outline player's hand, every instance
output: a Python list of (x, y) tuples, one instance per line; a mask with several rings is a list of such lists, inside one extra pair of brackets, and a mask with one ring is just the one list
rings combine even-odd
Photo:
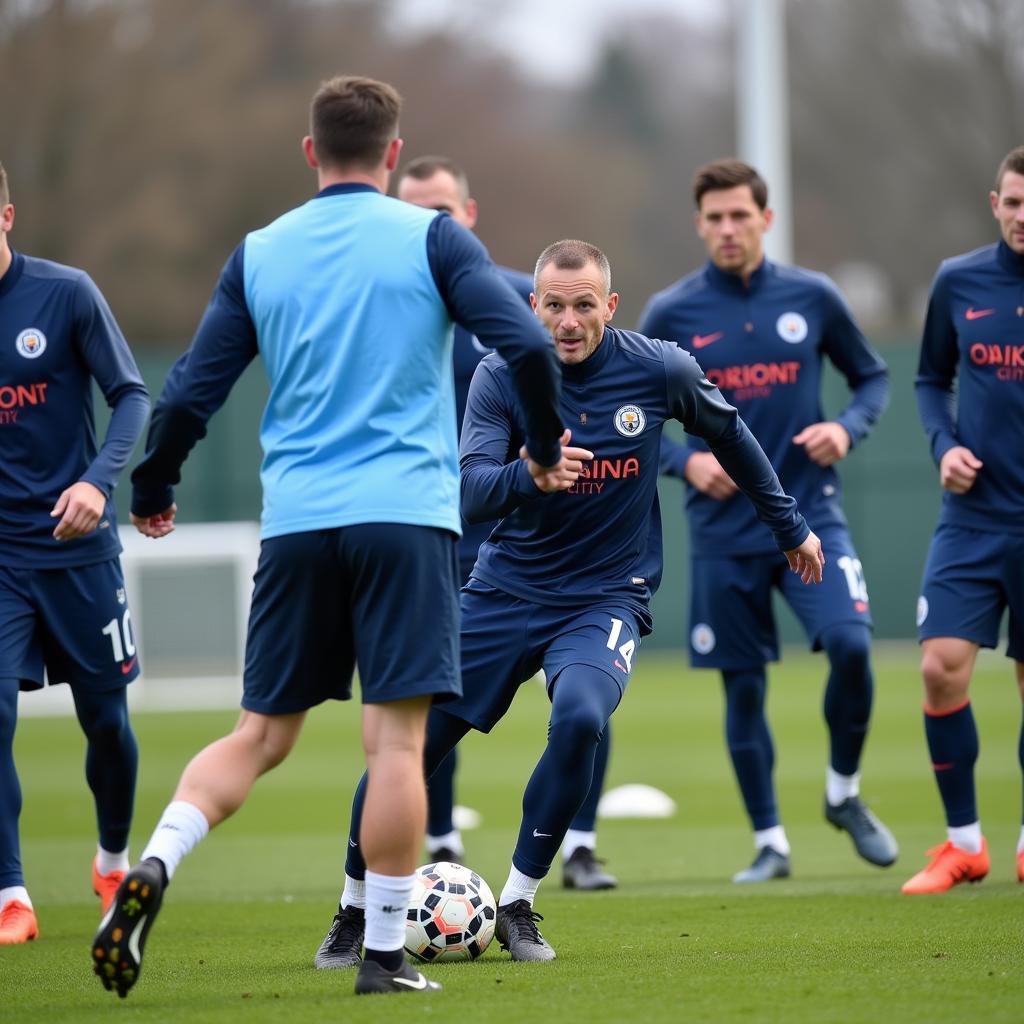
[(684, 476), (687, 481), (699, 491), (716, 500), (723, 501), (733, 496), (739, 488), (711, 452), (696, 452), (689, 457), (686, 463)]
[(804, 447), (809, 459), (821, 466), (829, 466), (845, 457), (849, 450), (851, 442), (850, 435), (840, 423), (828, 421), (811, 424), (793, 437), (793, 443)]
[(105, 510), (107, 498), (96, 486), (86, 481), (79, 481), (62, 492), (50, 513), (51, 518), (61, 517), (52, 535), (59, 541), (67, 541), (87, 535), (96, 528)]
[(520, 449), (520, 458), (524, 459), (534, 483), (540, 491), (547, 493), (567, 490), (574, 485), (580, 474), (584, 462), (593, 459), (593, 453), (583, 448), (568, 447), (571, 437), (571, 430), (566, 429), (560, 439), (562, 447), (562, 456), (558, 463), (551, 467), (543, 467), (530, 458), (525, 446)]
[(800, 546), (785, 552), (791, 571), (799, 576), (804, 584), (814, 583), (821, 584), (825, 560), (819, 539), (813, 532), (809, 532), (808, 536)]
[(174, 520), (177, 510), (177, 505), (172, 503), (170, 507), (162, 512), (155, 515), (144, 517), (136, 516), (134, 513), (130, 514), (130, 521), (142, 535), (152, 538), (161, 538), (174, 531)]
[(939, 473), (942, 487), (954, 494), (965, 494), (972, 488), (976, 480), (978, 471), (983, 467), (983, 463), (965, 446), (955, 446), (947, 451), (940, 461)]

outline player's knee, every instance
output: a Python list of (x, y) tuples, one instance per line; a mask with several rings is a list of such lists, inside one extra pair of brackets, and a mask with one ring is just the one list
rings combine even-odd
[(921, 669), (926, 695), (927, 704), (934, 709), (944, 709), (967, 698), (969, 679), (969, 664), (952, 652), (940, 646), (926, 646), (922, 652)]
[(730, 722), (737, 726), (744, 722), (760, 718), (763, 713), (766, 687), (764, 674), (757, 672), (724, 672), (723, 679), (726, 695), (726, 712), (727, 730), (731, 729)]
[(126, 708), (117, 706), (98, 709), (82, 726), (90, 745), (106, 748), (118, 748), (132, 737)]
[(288, 756), (296, 741), (301, 728), (302, 716), (272, 716), (243, 711), (234, 734), (241, 737), (247, 747), (258, 760), (261, 771), (268, 771), (276, 767)]
[(868, 627), (860, 624), (843, 624), (826, 631), (822, 638), (822, 643), (831, 665), (841, 668), (845, 676), (867, 678), (871, 670), (871, 635)]
[(592, 709), (581, 707), (567, 709), (551, 722), (549, 730), (549, 744), (556, 744), (559, 749), (577, 751), (597, 747), (606, 722)]

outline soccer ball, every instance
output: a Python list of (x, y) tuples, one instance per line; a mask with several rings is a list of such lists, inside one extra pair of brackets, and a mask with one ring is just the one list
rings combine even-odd
[(473, 960), (482, 954), (495, 934), (496, 904), (489, 886), (477, 873), (464, 866), (448, 862), (438, 862), (425, 865), (417, 869), (414, 889), (407, 916), (405, 948), (409, 954), (425, 962)]

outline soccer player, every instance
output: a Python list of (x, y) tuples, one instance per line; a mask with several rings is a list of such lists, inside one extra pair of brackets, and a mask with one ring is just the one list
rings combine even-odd
[[(566, 887), (589, 891), (614, 888), (618, 881), (605, 870), (595, 854), (597, 805), (602, 792), (611, 746), (611, 723), (603, 731), (597, 755), (592, 789), (567, 834), (563, 852), (563, 883)], [(476, 226), (479, 205), (470, 195), (468, 179), (462, 168), (446, 157), (426, 156), (410, 162), (398, 177), (397, 196), (404, 201), (448, 212), (458, 222), (471, 229)], [(464, 854), (463, 840), (453, 821), (454, 786), (457, 752), (453, 751), (429, 780), (427, 850), (433, 859), (460, 861)], [(477, 365), (488, 351), (472, 334), (456, 326), (453, 354), (458, 424), (460, 435), (471, 380)], [(493, 522), (469, 523), (463, 520), (459, 552), (460, 581), (468, 580), (481, 545), (497, 523)], [(530, 275), (499, 266), (499, 271), (529, 305), (533, 283)]]
[[(940, 893), (963, 881), (981, 881), (991, 866), (976, 804), (974, 771), (979, 745), (968, 689), (979, 647), (995, 648), (1004, 609), (1009, 608), (1008, 657), (1013, 658), (1017, 682), (1024, 700), (1024, 468), (1020, 455), (1024, 426), (1024, 147), (1007, 154), (999, 167), (989, 201), (1001, 235), (999, 242), (942, 262), (933, 283), (923, 335), (916, 389), (919, 409), (944, 492), (941, 515), (928, 553), (917, 616), (922, 652), (921, 666), (925, 691), (924, 720), (927, 743), (947, 822), (947, 841), (928, 852), (932, 861), (902, 886), (904, 894)], [(1017, 879), (1024, 883), (1024, 826), (1016, 850)], [(1019, 741), (1019, 762), (1024, 771), (1024, 726)]]
[[(821, 580), (821, 548), (747, 428), (690, 356), (675, 345), (609, 327), (619, 296), (611, 291), (609, 262), (598, 248), (575, 239), (549, 245), (538, 258), (533, 306), (553, 338), (563, 370), (561, 408), (566, 430), (561, 468), (545, 471), (523, 447), (524, 424), (511, 389), (508, 365), (498, 354), (487, 355), (474, 374), (461, 441), (462, 507), (467, 519), (501, 519), (481, 548), (470, 579), (461, 592), (463, 698), (431, 709), (424, 760), (428, 776), (471, 727), (486, 733), (505, 715), (520, 685), (543, 667), (552, 706), (547, 746), (524, 792), (522, 822), (509, 876), (499, 898), (496, 935), (515, 961), (552, 960), (556, 954), (538, 930), (534, 899), (573, 818), (590, 789), (599, 736), (626, 689), (641, 638), (652, 630), (649, 600), (661, 580), (662, 546), (657, 490), (662, 423), (671, 418), (705, 438), (742, 489), (804, 583)], [(343, 906), (360, 906), (365, 882), (360, 821), (365, 829), (365, 776), (353, 802)], [(358, 935), (351, 935), (352, 957), (358, 958)]]
[[(699, 359), (708, 377), (736, 407), (768, 455), (784, 487), (793, 494), (831, 559), (820, 588), (794, 586), (768, 532), (756, 522), (749, 504), (738, 497), (732, 475), (700, 437), (690, 437), (687, 447), (665, 440), (663, 471), (686, 480), (686, 510), (691, 536), (690, 648), (693, 667), (720, 669), (726, 697), (725, 731), (728, 749), (754, 835), (755, 860), (733, 877), (736, 882), (760, 882), (790, 874), (790, 845), (779, 815), (773, 781), (774, 746), (765, 711), (766, 663), (778, 659), (778, 643), (770, 593), (777, 588), (799, 618), (813, 650), (824, 650), (830, 665), (823, 706), (831, 744), (824, 805), (825, 820), (848, 832), (860, 857), (879, 866), (891, 865), (899, 852), (893, 837), (859, 798), (859, 768), (872, 706), (871, 623), (866, 585), (841, 506), (840, 482), (833, 466), (864, 438), (889, 401), (887, 368), (857, 326), (833, 282), (820, 274), (767, 261), (762, 238), (772, 223), (765, 182), (753, 167), (736, 160), (720, 160), (699, 169), (694, 178), (695, 224), (710, 257), (706, 265), (651, 298), (638, 328), (650, 336), (675, 340)], [(847, 379), (852, 397), (846, 409), (833, 420), (825, 420), (821, 404), (821, 376), (827, 358)]]
[[(22, 801), (13, 755), (19, 689), (35, 690), (48, 683), (68, 683), (87, 743), (86, 778), (95, 800), (99, 842), (92, 868), (92, 884), (106, 911), (127, 869), (138, 751), (127, 713), (126, 686), (139, 672), (119, 555), (120, 549), (112, 492), (142, 430), (149, 407), (148, 395), (125, 339), (98, 288), (83, 271), (13, 251), (7, 238), (16, 220), (7, 175), (0, 164), (0, 593), (0, 944), (20, 944), (39, 937), (38, 923), (22, 872), (18, 827)], [(97, 451), (92, 389), (95, 380), (113, 412), (105, 438)]]
[(429, 705), (459, 695), (456, 539), (459, 531), (457, 454), (451, 364), (453, 318), (509, 358), (533, 457), (555, 471), (560, 465), (557, 360), (549, 339), (496, 272), (480, 241), (450, 218), (383, 195), (402, 148), (397, 125), (401, 99), (391, 86), (367, 78), (339, 77), (323, 83), (312, 101), (311, 132), (301, 143), (307, 163), (317, 172), (319, 191), (310, 201), (248, 236), (229, 258), (191, 346), (171, 370), (153, 417), (145, 457), (133, 474), (132, 521), (145, 536), (162, 537), (174, 528), (174, 490), (183, 460), (250, 360), (261, 354), (271, 388), (262, 423), (262, 543), (249, 621), (241, 716), (234, 732), (205, 748), (189, 764), (138, 865), (129, 872), (93, 943), (94, 968), (106, 987), (124, 996), (138, 978), (145, 943), (168, 883), (183, 857), (214, 827), (240, 808), (256, 779), (288, 756), (309, 708), (327, 699), (349, 699), (353, 667), (358, 662), (363, 702), (363, 737), (370, 782), (363, 825), (367, 836), (367, 955), (355, 981), (356, 993), (425, 992), (440, 988), (407, 965), (403, 953), (405, 920), (425, 818), (422, 744)]

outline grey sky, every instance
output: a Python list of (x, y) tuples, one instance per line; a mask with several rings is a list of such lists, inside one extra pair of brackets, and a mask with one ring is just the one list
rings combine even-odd
[(615, 32), (617, 25), (641, 12), (675, 14), (681, 19), (721, 20), (730, 17), (732, 0), (514, 0), (512, 4), (490, 0), (396, 0), (395, 29), (413, 34), (430, 31), (444, 25), (454, 27), (478, 43), (487, 52), (493, 50), (512, 57), (533, 75), (553, 81), (570, 82), (584, 74), (590, 68), (604, 37)]

